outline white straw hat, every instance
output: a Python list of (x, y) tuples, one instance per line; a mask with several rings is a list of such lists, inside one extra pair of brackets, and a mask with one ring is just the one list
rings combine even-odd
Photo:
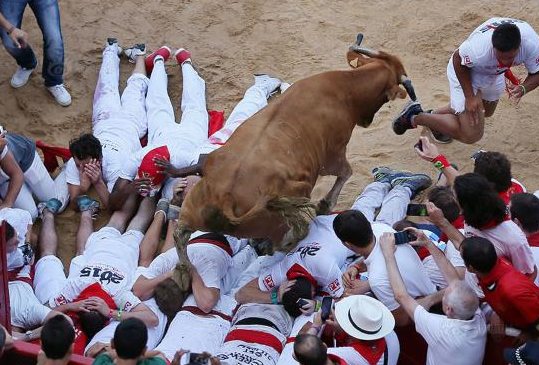
[(356, 295), (345, 298), (336, 303), (335, 310), (336, 319), (340, 326), (348, 335), (361, 340), (374, 340), (384, 337), (393, 331), (395, 325), (395, 321), (393, 316), (387, 307), (379, 301), (366, 295)]

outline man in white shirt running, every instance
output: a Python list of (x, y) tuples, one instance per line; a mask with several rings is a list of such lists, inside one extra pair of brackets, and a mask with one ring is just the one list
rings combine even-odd
[[(504, 74), (512, 81), (507, 86), (510, 97), (518, 103), (521, 98), (539, 85), (539, 37), (529, 24), (521, 20), (506, 18), (492, 18), (481, 24), (453, 54), (447, 66), (447, 73), (450, 89), (450, 105), (432, 112), (423, 110), (419, 102), (409, 103), (393, 123), (394, 133), (401, 135), (407, 130), (422, 125), (431, 129), (434, 138), (443, 143), (451, 142), (451, 137), (469, 145), (482, 139), (484, 128), (484, 118), (492, 116), (505, 87)], [(510, 72), (510, 67), (524, 64), (528, 72), (526, 79), (521, 84)]]
[(408, 314), (415, 322), (417, 332), (422, 335), (428, 345), (427, 360), (427, 365), (445, 364), (466, 365), (482, 365), (485, 348), (487, 331), (485, 318), (479, 307), (479, 300), (473, 289), (465, 282), (459, 278), (455, 269), (439, 248), (420, 230), (413, 228), (406, 229), (417, 237), (414, 245), (427, 248), (439, 267), (449, 285), (444, 294), (442, 301), (444, 316), (427, 312), (407, 291), (395, 259), (395, 239), (392, 233), (386, 233), (381, 237), (380, 244), (386, 265), (390, 282), (396, 299)]

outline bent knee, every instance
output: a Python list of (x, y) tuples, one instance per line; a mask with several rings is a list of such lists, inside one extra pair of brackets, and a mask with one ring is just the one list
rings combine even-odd
[(467, 144), (472, 144), (478, 142), (483, 136), (483, 132), (482, 130), (480, 131), (475, 133), (465, 134), (459, 138), (457, 139), (461, 142)]

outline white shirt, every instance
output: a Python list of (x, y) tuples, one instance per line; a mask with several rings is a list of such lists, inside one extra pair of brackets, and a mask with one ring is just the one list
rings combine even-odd
[[(431, 254), (422, 261), (423, 265), (430, 279), (436, 286), (440, 288), (444, 288), (448, 286), (446, 281), (435, 261)], [(446, 245), (442, 243), (442, 245), (445, 245), (444, 253), (446, 257), (451, 263), (455, 267), (466, 267), (459, 251), (455, 248), (453, 243), (449, 240)]]
[(487, 229), (479, 230), (468, 225), (465, 225), (465, 229), (464, 236), (469, 237), (477, 236), (488, 239), (494, 246), (498, 255), (508, 260), (516, 269), (525, 274), (533, 273), (535, 266), (534, 258), (526, 237), (520, 228), (512, 220), (506, 220), (495, 227)]
[[(342, 359), (349, 365), (370, 365), (368, 361), (357, 351), (351, 347), (332, 347), (327, 349), (327, 354), (332, 354)], [(385, 337), (388, 353), (388, 365), (396, 365), (399, 357), (400, 351), (400, 346), (398, 338), (394, 331), (392, 332)], [(382, 355), (376, 365), (384, 365), (384, 355)]]
[[(398, 309), (400, 306), (394, 297), (393, 291), (391, 287), (387, 271), (385, 260), (379, 244), (380, 237), (386, 232), (396, 232), (388, 225), (376, 222), (371, 224), (376, 241), (375, 245), (372, 251), (365, 260), (368, 272), (368, 279), (371, 290), (379, 301), (381, 301), (391, 311)], [(396, 245), (395, 257), (398, 267), (408, 292), (414, 298), (428, 295), (436, 291), (435, 285), (431, 282), (415, 250), (408, 244)]]
[(427, 360), (426, 365), (444, 365), (448, 364), (457, 365), (482, 365), (485, 350), (487, 330), (485, 317), (479, 309), (471, 320), (467, 320), (450, 319), (443, 315), (434, 314), (427, 312), (422, 306), (417, 306), (414, 313), (414, 320), (417, 332), (422, 335), (428, 345)]
[(309, 273), (317, 283), (320, 290), (336, 298), (343, 295), (342, 274), (340, 268), (349, 257), (355, 254), (346, 248), (335, 234), (333, 227), (333, 221), (336, 215), (317, 216), (311, 223), (309, 233), (306, 237), (299, 242), (297, 246), (286, 255), (283, 260), (275, 264), (261, 274), (258, 281), (260, 290), (266, 291), (270, 291), (277, 287), (287, 280), (287, 274), (294, 265), (299, 265)]
[[(515, 66), (524, 64), (529, 73), (535, 73), (539, 71), (539, 37), (529, 24), (521, 20), (506, 18), (491, 18), (482, 24), (473, 31), (466, 41), (460, 45), (458, 51), (462, 60), (461, 64), (471, 69), (472, 84), (476, 86), (487, 86), (495, 83), (497, 78), (501, 76), (509, 67), (500, 66), (494, 54), (494, 49), (492, 43), (492, 35), (496, 27), (504, 23), (510, 23), (514, 24), (519, 28), (521, 36), (521, 43), (518, 54), (512, 65)], [(453, 63), (450, 61), (450, 69), (454, 73)]]
[(23, 266), (24, 266), (24, 255), (20, 248), (20, 247), (25, 245), (27, 231), (29, 225), (32, 225), (32, 219), (30, 213), (24, 210), (15, 208), (4, 208), (0, 210), (0, 223), (5, 220), (16, 230), (19, 248), (12, 252), (7, 252), (7, 270), (11, 271)]

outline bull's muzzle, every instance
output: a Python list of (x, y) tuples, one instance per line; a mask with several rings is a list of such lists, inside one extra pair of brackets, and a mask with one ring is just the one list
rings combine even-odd
[(416, 101), (417, 99), (414, 88), (413, 88), (411, 80), (406, 77), (408, 76), (403, 75), (401, 77), (401, 83), (405, 89), (411, 100)]

